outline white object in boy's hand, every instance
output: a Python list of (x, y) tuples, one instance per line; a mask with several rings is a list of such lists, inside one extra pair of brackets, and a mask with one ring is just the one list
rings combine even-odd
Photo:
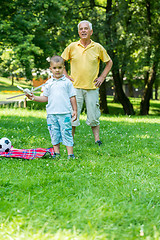
[(20, 90), (24, 92), (24, 94), (17, 95), (15, 96), (9, 97), (6, 99), (10, 99), (14, 98), (28, 94), (28, 95), (32, 96), (33, 92), (35, 92), (35, 91), (43, 86), (44, 86), (48, 83), (47, 82), (35, 88), (31, 87), (33, 88), (30, 90), (26, 88), (27, 89), (24, 89), (21, 87), (17, 85), (17, 86)]
[(29, 88), (24, 89), (21, 87), (17, 85), (18, 88), (24, 92), (24, 93), (29, 95), (32, 96), (32, 90), (27, 89)]
[(24, 93), (29, 95), (32, 96), (32, 92), (28, 89), (24, 89), (23, 91)]

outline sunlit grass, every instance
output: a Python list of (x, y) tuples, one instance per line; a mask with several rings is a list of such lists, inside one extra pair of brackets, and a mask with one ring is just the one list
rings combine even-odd
[(0, 77), (0, 82), (1, 92), (2, 90), (4, 91), (9, 90), (7, 91), (12, 90), (18, 90), (17, 87), (17, 85), (19, 85), (23, 87), (28, 87), (30, 86), (31, 88), (32, 84), (31, 81), (20, 80), (20, 81), (15, 79), (14, 77), (14, 83), (12, 87), (12, 82), (11, 78), (6, 78)]
[[(76, 156), (76, 160), (67, 160), (66, 148), (61, 145), (61, 158), (58, 160), (53, 160), (48, 157), (43, 159), (25, 160), (10, 158), (0, 158), (0, 167), (1, 171), (0, 178), (0, 227), (0, 239), (48, 239), (83, 239), (87, 240), (104, 239), (115, 239), (116, 240), (133, 239), (160, 240), (160, 207), (159, 202), (160, 194), (159, 190), (160, 172), (159, 164), (160, 158), (160, 118), (153, 116), (148, 117), (132, 116), (101, 116), (101, 139), (104, 143), (100, 148), (94, 144), (94, 140), (90, 127), (86, 126), (86, 114), (81, 115), (81, 124), (76, 130), (74, 151)], [(51, 143), (46, 122), (46, 111), (40, 111), (20, 109), (6, 109), (0, 109), (0, 138), (5, 136), (12, 140), (13, 147), (20, 148), (50, 147)]]
[[(23, 93), (18, 90), (17, 85), (19, 85), (22, 87), (31, 89), (32, 85), (32, 83), (31, 81), (27, 82), (23, 80), (20, 81), (14, 80), (14, 86), (11, 86), (11, 79), (5, 78), (0, 77), (0, 101), (6, 101), (8, 97), (11, 97)], [(119, 103), (114, 103), (113, 100), (113, 96), (107, 96), (107, 103), (110, 115), (124, 115), (124, 113), (122, 105)], [(158, 100), (150, 100), (150, 104), (149, 115), (155, 115), (160, 116), (160, 101)], [(136, 115), (139, 115), (140, 110), (140, 106), (141, 98), (130, 98), (130, 100), (133, 105), (134, 110)], [(45, 109), (45, 104), (43, 103), (34, 102), (28, 101), (28, 108), (33, 109)], [(24, 96), (20, 96), (22, 97), (18, 97), (10, 100), (24, 100)], [(37, 90), (36, 94), (40, 95), (41, 92), (40, 91), (38, 92)]]
[[(8, 78), (6, 78), (0, 77), (0, 101), (4, 101), (8, 100), (5, 98), (11, 97), (15, 95), (23, 94), (22, 93), (22, 91), (19, 91), (18, 87), (17, 89), (17, 85), (18, 85), (25, 88), (30, 88), (31, 90), (32, 85), (31, 81), (26, 82), (25, 80), (17, 81), (15, 78), (14, 83), (12, 87), (12, 80)], [(24, 99), (24, 96), (19, 97), (15, 98), (15, 100), (19, 100)]]
[[(111, 96), (107, 96), (107, 100), (108, 104), (107, 104), (108, 106), (110, 115), (124, 115), (124, 113), (122, 105), (119, 103), (114, 103), (113, 101), (113, 97)], [(149, 116), (150, 115), (159, 115), (160, 117), (160, 101), (158, 100), (150, 100)], [(132, 104), (136, 115), (139, 115), (140, 110), (140, 106), (141, 98), (130, 98), (130, 101)]]

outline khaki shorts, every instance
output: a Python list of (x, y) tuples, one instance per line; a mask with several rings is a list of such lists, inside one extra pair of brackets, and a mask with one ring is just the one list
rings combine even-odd
[(100, 112), (99, 103), (99, 89), (91, 90), (77, 89), (76, 87), (76, 96), (78, 112), (78, 116), (76, 121), (72, 122), (72, 126), (76, 126), (75, 127), (80, 125), (79, 116), (80, 118), (80, 113), (81, 113), (84, 101), (85, 101), (87, 112), (87, 119), (86, 124), (90, 126), (95, 126), (99, 125), (99, 118), (101, 114)]

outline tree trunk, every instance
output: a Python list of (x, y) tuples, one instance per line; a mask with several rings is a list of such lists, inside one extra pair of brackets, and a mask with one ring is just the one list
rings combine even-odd
[(100, 108), (102, 113), (108, 114), (109, 112), (108, 106), (107, 106), (106, 91), (106, 81), (104, 81), (101, 86), (100, 89)]
[(149, 113), (150, 101), (152, 94), (153, 85), (155, 81), (156, 77), (156, 70), (158, 66), (158, 61), (156, 62), (154, 62), (151, 76), (149, 77), (148, 82), (145, 87), (145, 88), (142, 98), (140, 106), (140, 115), (148, 115)]
[(122, 87), (123, 81), (123, 79), (121, 79), (119, 69), (119, 62), (118, 58), (116, 54), (116, 47), (111, 45), (113, 36), (117, 37), (116, 25), (112, 27), (111, 21), (113, 17), (112, 14), (112, 0), (107, 0), (106, 11), (106, 26), (107, 26), (105, 34), (106, 36), (106, 45), (107, 43), (110, 47), (109, 51), (108, 51), (110, 56), (111, 56), (113, 63), (112, 72), (115, 88), (115, 94), (117, 97), (119, 102), (122, 104), (123, 108), (125, 114), (129, 115), (133, 115), (135, 114), (134, 111), (133, 106), (125, 94)]
[(127, 115), (134, 115), (135, 113), (133, 107), (133, 106), (130, 102), (128, 98), (125, 94), (123, 90), (119, 74), (119, 72), (117, 72), (113, 69), (112, 73), (113, 75), (114, 82), (115, 88), (115, 92), (117, 93), (118, 101), (122, 104), (124, 112)]
[(14, 83), (14, 74), (12, 74), (12, 82), (11, 84), (13, 87)]
[[(153, 69), (151, 76), (149, 73), (149, 70), (144, 74), (145, 78), (144, 77), (145, 87), (143, 94), (140, 105), (140, 115), (148, 115), (149, 113), (150, 100), (152, 95), (153, 84), (155, 79), (154, 78), (154, 66)], [(148, 29), (147, 27), (148, 33), (148, 35), (151, 39), (152, 34), (151, 29), (151, 13), (150, 4), (150, 0), (146, 0), (146, 9), (148, 24)], [(152, 50), (151, 52), (151, 46), (150, 42), (147, 49), (146, 60), (146, 64), (149, 68), (150, 65), (151, 57)]]
[(155, 100), (158, 100), (158, 85), (159, 84), (155, 83)]

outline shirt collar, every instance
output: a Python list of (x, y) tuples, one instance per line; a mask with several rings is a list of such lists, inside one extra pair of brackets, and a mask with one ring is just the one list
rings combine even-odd
[(61, 78), (57, 79), (53, 77), (53, 73), (51, 76), (51, 80), (54, 81), (60, 81), (60, 80), (64, 81), (65, 79), (65, 75), (63, 74)]
[[(90, 38), (91, 42), (90, 43), (86, 48), (89, 48), (94, 45), (94, 40), (93, 42)], [(80, 39), (77, 43), (77, 45), (79, 45), (83, 47), (83, 48), (85, 47), (81, 44)]]

